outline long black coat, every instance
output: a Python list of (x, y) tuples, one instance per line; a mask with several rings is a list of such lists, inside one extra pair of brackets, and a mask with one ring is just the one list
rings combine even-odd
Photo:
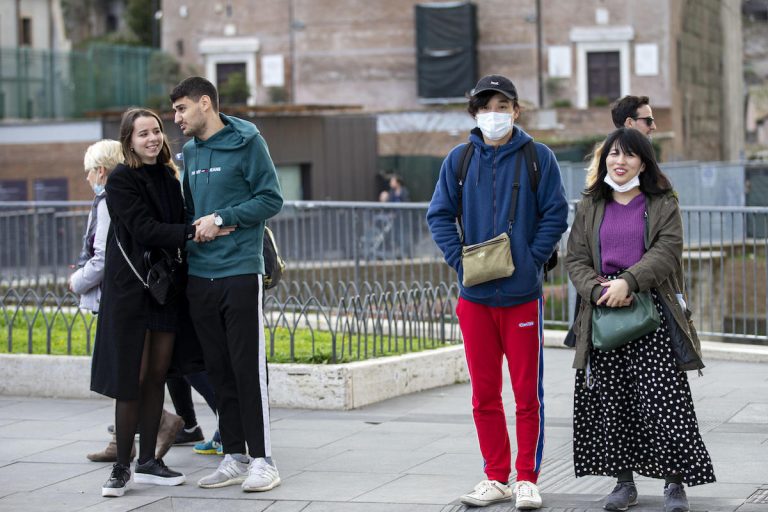
[[(125, 260), (117, 245), (116, 233), (124, 250), (139, 273), (145, 277), (147, 272), (143, 260), (144, 252), (151, 248), (162, 248), (174, 251), (185, 246), (186, 240), (185, 216), (180, 184), (170, 169), (150, 169), (156, 172), (162, 172), (167, 184), (173, 223), (162, 223), (161, 196), (153, 183), (147, 166), (135, 169), (119, 164), (108, 178), (106, 186), (107, 200), (111, 221), (107, 239), (102, 297), (97, 326), (92, 364), (91, 390), (110, 397), (125, 400), (139, 399), (139, 375), (151, 298)], [(179, 319), (182, 330), (177, 333), (177, 347), (193, 338), (197, 344), (188, 317), (186, 300), (179, 301), (180, 312)], [(190, 332), (182, 332), (187, 325)]]

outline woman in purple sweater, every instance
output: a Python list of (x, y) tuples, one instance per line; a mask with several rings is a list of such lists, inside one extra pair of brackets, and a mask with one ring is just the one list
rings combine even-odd
[[(660, 170), (648, 138), (635, 129), (621, 128), (612, 133), (602, 146), (597, 180), (583, 193), (569, 237), (566, 264), (569, 276), (582, 299), (574, 328), (576, 336), (574, 419), (574, 465), (576, 476), (603, 475), (617, 477), (617, 485), (603, 503), (606, 510), (622, 511), (637, 503), (638, 496), (632, 473), (665, 480), (665, 512), (684, 512), (689, 510), (683, 484), (698, 485), (715, 481), (714, 470), (699, 431), (686, 371), (702, 368), (700, 344), (687, 309), (682, 268), (683, 232), (677, 197), (668, 178)], [(631, 304), (631, 293), (650, 291), (662, 320), (659, 329), (608, 352), (599, 351), (591, 345), (591, 316), (594, 307), (617, 308)]]

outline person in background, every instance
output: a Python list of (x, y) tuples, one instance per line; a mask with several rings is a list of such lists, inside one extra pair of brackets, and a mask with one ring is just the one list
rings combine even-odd
[[(693, 486), (716, 481), (711, 461), (700, 434), (686, 371), (703, 368), (699, 341), (685, 301), (682, 261), (683, 231), (677, 196), (669, 180), (659, 168), (649, 139), (637, 129), (622, 127), (608, 136), (601, 149), (597, 178), (578, 205), (568, 241), (566, 269), (581, 299), (574, 327), (576, 337), (574, 411), (574, 467), (576, 476), (603, 475), (615, 477), (618, 483), (603, 504), (606, 510), (623, 511), (639, 502), (632, 473), (664, 480), (665, 512), (684, 512), (689, 510), (683, 483)], [(630, 306), (632, 299), (631, 292), (649, 292), (662, 320), (658, 329), (611, 351), (603, 352), (592, 347), (592, 312), (594, 307), (616, 308)]]
[(86, 178), (94, 193), (94, 197), (88, 218), (81, 251), (75, 270), (69, 279), (69, 289), (80, 296), (80, 308), (97, 314), (101, 297), (101, 285), (104, 274), (104, 256), (110, 220), (105, 199), (105, 186), (109, 173), (119, 164), (124, 162), (120, 142), (113, 140), (101, 140), (87, 148), (84, 158), (84, 166)]
[[(650, 104), (649, 96), (638, 96), (628, 95), (619, 99), (612, 104), (611, 111), (612, 120), (616, 129), (623, 127), (636, 129), (645, 135), (650, 139), (653, 133), (657, 128)], [(600, 142), (595, 147), (592, 153), (590, 164), (587, 169), (586, 182), (586, 187), (589, 188), (594, 184), (598, 171), (598, 167), (601, 156), (600, 149), (604, 143)]]
[[(543, 269), (567, 227), (568, 207), (557, 161), (549, 148), (540, 143), (533, 143), (531, 136), (514, 124), (520, 112), (516, 87), (507, 77), (491, 74), (480, 80), (469, 95), (468, 112), (478, 123), (469, 136), (472, 152), (462, 196), (463, 241), (457, 228), (459, 197), (458, 174), (465, 145), (455, 147), (444, 160), (427, 215), (430, 232), (446, 261), (458, 273), (460, 294), (456, 310), (463, 338), (472, 391), (472, 409), (486, 476), (473, 490), (459, 499), (469, 506), (485, 506), (514, 498), (516, 507), (522, 509), (539, 509), (543, 504), (537, 485), (544, 445), (543, 354)], [(515, 270), (510, 276), (469, 286), (463, 286), (462, 247), (490, 240), (503, 233), (508, 233)], [(502, 395), (504, 357), (509, 372), (516, 403), (515, 420), (517, 447), (515, 482), (511, 481), (511, 449)], [(535, 194), (526, 171), (519, 174), (516, 222), (509, 221), (517, 164), (526, 169), (524, 148), (531, 141), (540, 170), (540, 180)]]
[(403, 177), (395, 174), (390, 177), (389, 182), (389, 188), (387, 196), (387, 202), (410, 202), (410, 194), (408, 189), (404, 185)]
[(184, 426), (177, 432), (173, 445), (184, 445), (195, 443), (193, 449), (195, 453), (207, 455), (222, 455), (222, 448), (220, 435), (218, 427), (211, 440), (206, 441), (202, 430), (198, 423), (191, 392), (193, 387), (202, 396), (215, 415), (217, 414), (214, 390), (208, 379), (207, 372), (203, 371), (186, 375), (169, 375), (166, 384), (176, 412), (183, 418)]

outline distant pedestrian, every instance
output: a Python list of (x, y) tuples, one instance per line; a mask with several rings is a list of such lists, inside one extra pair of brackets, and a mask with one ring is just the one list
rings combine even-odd
[[(557, 161), (549, 148), (533, 139), (514, 123), (520, 112), (516, 88), (508, 78), (492, 74), (481, 79), (470, 94), (467, 109), (479, 125), (470, 132), (470, 164), (460, 193), (459, 175), (465, 145), (454, 148), (444, 161), (426, 217), (433, 239), (459, 277), (460, 295), (456, 309), (463, 337), (472, 390), (472, 408), (487, 480), (480, 482), (473, 491), (460, 497), (463, 503), (474, 506), (484, 506), (514, 498), (518, 509), (537, 509), (543, 505), (537, 485), (544, 443), (543, 358), (543, 269), (567, 227), (568, 208)], [(501, 245), (503, 253), (509, 251), (514, 268), (506, 276), (464, 285), (465, 269), (462, 248), (508, 235), (508, 243)], [(505, 356), (516, 401), (515, 426), (517, 440), (516, 483), (510, 484), (511, 449), (502, 397), (503, 360)], [(527, 169), (526, 148), (530, 148), (540, 175), (535, 194)], [(456, 228), (460, 210), (464, 213), (461, 232)]]
[[(686, 372), (703, 368), (699, 341), (687, 308), (682, 263), (683, 237), (682, 221), (676, 194), (669, 180), (658, 167), (650, 141), (641, 131), (622, 127), (608, 136), (602, 147), (596, 182), (586, 189), (577, 210), (568, 241), (566, 264), (569, 276), (582, 300), (574, 327), (576, 335), (574, 418), (574, 464), (576, 476), (605, 475), (617, 478), (617, 485), (604, 502), (605, 510), (622, 511), (637, 503), (638, 496), (632, 473), (665, 480), (665, 512), (689, 511), (683, 483), (693, 486), (716, 481), (711, 461), (700, 434)], [(611, 351), (596, 350), (592, 345), (592, 313), (594, 308), (621, 308), (632, 304), (631, 292), (650, 292), (662, 321), (658, 329)]]
[(410, 193), (407, 187), (406, 188), (402, 177), (398, 175), (392, 175), (389, 180), (389, 187), (386, 199), (389, 202), (410, 202)]

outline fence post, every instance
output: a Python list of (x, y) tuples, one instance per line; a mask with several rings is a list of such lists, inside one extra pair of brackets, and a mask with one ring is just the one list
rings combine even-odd
[(37, 285), (40, 281), (40, 249), (39, 244), (40, 238), (39, 227), (40, 221), (38, 207), (35, 203), (33, 207), (31, 233), (31, 253), (29, 256), (31, 265), (34, 270), (33, 274)]
[(357, 224), (358, 224), (358, 208), (352, 208), (352, 226), (351, 233), (354, 238), (352, 241), (354, 265), (354, 283), (359, 286), (360, 282), (360, 253), (359, 248), (361, 237), (359, 236)]

